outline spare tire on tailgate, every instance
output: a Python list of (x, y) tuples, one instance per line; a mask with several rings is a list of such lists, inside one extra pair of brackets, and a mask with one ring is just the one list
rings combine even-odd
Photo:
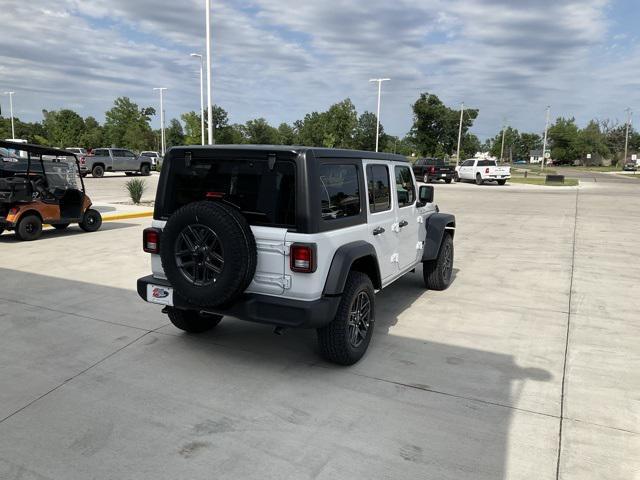
[(254, 237), (249, 225), (243, 215), (233, 207), (219, 202), (204, 201), (189, 204), (176, 211), (168, 220), (162, 235), (160, 250), (162, 265), (166, 276), (174, 288), (176, 293), (197, 307), (213, 307), (231, 302), (246, 289), (254, 276), (257, 262), (257, 251)]

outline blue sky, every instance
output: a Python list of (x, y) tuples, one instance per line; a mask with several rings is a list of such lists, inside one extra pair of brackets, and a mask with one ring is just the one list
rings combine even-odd
[[(582, 125), (592, 118), (622, 120), (625, 107), (640, 108), (640, 37), (636, 23), (640, 17), (640, 4), (635, 0), (372, 0), (328, 0), (309, 2), (289, 0), (213, 0), (214, 61), (213, 65), (214, 101), (228, 110), (232, 123), (265, 116), (273, 125), (293, 121), (349, 96), (360, 111), (375, 111), (376, 87), (367, 81), (372, 77), (391, 77), (384, 87), (381, 120), (388, 132), (403, 136), (411, 126), (411, 104), (423, 90), (436, 94), (452, 106), (463, 102), (481, 111), (473, 131), (482, 138), (494, 135), (504, 122), (526, 132), (543, 129), (545, 106), (551, 104), (553, 116), (574, 116)], [(70, 108), (102, 121), (115, 96), (129, 96), (141, 106), (158, 106), (152, 87), (168, 86), (165, 102), (168, 119), (199, 108), (198, 64), (188, 53), (204, 51), (204, 0), (29, 0), (0, 0), (3, 26), (0, 30), (0, 92), (14, 89), (16, 115), (25, 120), (40, 120), (42, 109)], [(4, 112), (8, 111), (7, 97), (1, 97)]]

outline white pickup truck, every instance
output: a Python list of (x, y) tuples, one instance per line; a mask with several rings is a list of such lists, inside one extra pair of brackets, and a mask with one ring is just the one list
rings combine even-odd
[(498, 166), (495, 160), (470, 159), (462, 162), (456, 169), (456, 181), (475, 181), (476, 185), (481, 185), (486, 181), (495, 181), (500, 185), (504, 185), (511, 175), (509, 166)]

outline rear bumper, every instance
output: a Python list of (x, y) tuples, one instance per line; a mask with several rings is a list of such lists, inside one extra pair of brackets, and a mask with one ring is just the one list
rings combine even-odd
[[(319, 328), (331, 322), (335, 316), (341, 297), (337, 296), (326, 296), (314, 301), (303, 301), (257, 294), (244, 294), (235, 302), (226, 308), (214, 307), (203, 308), (189, 302), (174, 291), (173, 302), (175, 308), (195, 310), (227, 316), (232, 316), (242, 320), (284, 327), (301, 328)], [(169, 282), (149, 275), (138, 279), (137, 284), (138, 295), (147, 302), (147, 284), (167, 287), (171, 286)]]

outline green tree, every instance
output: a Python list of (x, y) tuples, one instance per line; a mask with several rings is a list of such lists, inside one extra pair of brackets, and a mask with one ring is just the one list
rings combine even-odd
[(326, 126), (324, 140), (324, 146), (336, 148), (352, 148), (354, 135), (358, 122), (357, 112), (354, 105), (351, 100), (347, 98), (341, 102), (332, 105), (324, 115), (324, 119)]
[[(353, 145), (355, 149), (372, 151), (375, 149), (376, 137), (377, 118), (375, 114), (371, 112), (366, 111), (358, 117), (358, 122), (355, 131)], [(384, 134), (384, 130), (381, 124), (380, 126), (380, 130), (381, 138)], [(397, 139), (390, 139), (392, 144)], [(388, 140), (386, 143), (388, 145), (390, 142)]]
[(504, 145), (503, 160), (508, 160), (514, 156), (514, 152), (520, 143), (520, 135), (517, 129), (508, 126), (507, 128), (500, 131), (492, 140), (491, 145), (490, 154), (499, 159), (502, 151), (502, 135), (504, 130)]
[[(453, 154), (457, 146), (457, 141), (460, 118), (460, 111), (449, 108), (435, 95), (423, 92), (413, 106), (414, 123), (410, 132), (418, 152), (423, 155), (430, 155), (441, 156)], [(476, 109), (465, 109), (462, 124), (462, 134), (466, 134), (480, 111)]]
[(90, 116), (84, 119), (85, 128), (78, 145), (79, 146), (87, 148), (98, 148), (104, 145), (104, 130), (94, 117)]
[(481, 151), (481, 143), (479, 138), (475, 135), (468, 132), (461, 138), (461, 154), (460, 159), (472, 158), (477, 152)]
[(543, 141), (542, 137), (538, 134), (534, 133), (521, 133), (519, 141), (514, 154), (514, 158), (517, 159), (529, 160), (531, 151), (534, 150), (541, 150), (543, 146)]
[(182, 125), (178, 120), (174, 118), (169, 122), (169, 126), (165, 131), (165, 139), (167, 148), (174, 146), (184, 145), (185, 136)]
[(278, 130), (268, 124), (267, 120), (263, 118), (259, 118), (257, 119), (247, 121), (244, 127), (244, 136), (247, 142), (251, 144), (278, 144), (279, 136)]
[(601, 131), (599, 123), (593, 120), (585, 127), (585, 128), (579, 131), (575, 149), (580, 158), (585, 162), (587, 161), (587, 155), (591, 153), (591, 158), (589, 163), (596, 164), (600, 164), (603, 158), (609, 158), (611, 153), (607, 143), (605, 135)]
[(42, 112), (44, 119), (43, 124), (47, 140), (50, 145), (62, 148), (79, 145), (85, 132), (85, 123), (82, 117), (72, 110), (67, 109), (63, 109), (58, 111), (51, 111), (43, 110)]
[(551, 156), (554, 162), (558, 164), (568, 164), (581, 157), (581, 153), (579, 150), (579, 131), (574, 118), (566, 119), (561, 117), (556, 120), (556, 123), (549, 128), (548, 133), (548, 138), (551, 149)]
[(114, 105), (110, 110), (105, 113), (105, 123), (104, 128), (105, 140), (110, 146), (123, 147), (138, 150), (143, 150), (152, 148), (155, 143), (154, 135), (150, 125), (151, 116), (155, 114), (155, 110), (151, 107), (141, 109), (127, 97), (119, 97), (114, 101)]
[(281, 123), (278, 128), (278, 144), (287, 145), (294, 145), (296, 142), (296, 133), (293, 127), (285, 123)]
[[(200, 145), (202, 140), (201, 131), (201, 115), (193, 111), (181, 114), (181, 118), (184, 123), (184, 143), (187, 145)], [(206, 139), (206, 130), (205, 132), (205, 141)]]
[(294, 122), (294, 130), (296, 131), (297, 141), (300, 145), (311, 146), (323, 146), (326, 127), (323, 114), (316, 112), (312, 112), (305, 115), (304, 119)]

